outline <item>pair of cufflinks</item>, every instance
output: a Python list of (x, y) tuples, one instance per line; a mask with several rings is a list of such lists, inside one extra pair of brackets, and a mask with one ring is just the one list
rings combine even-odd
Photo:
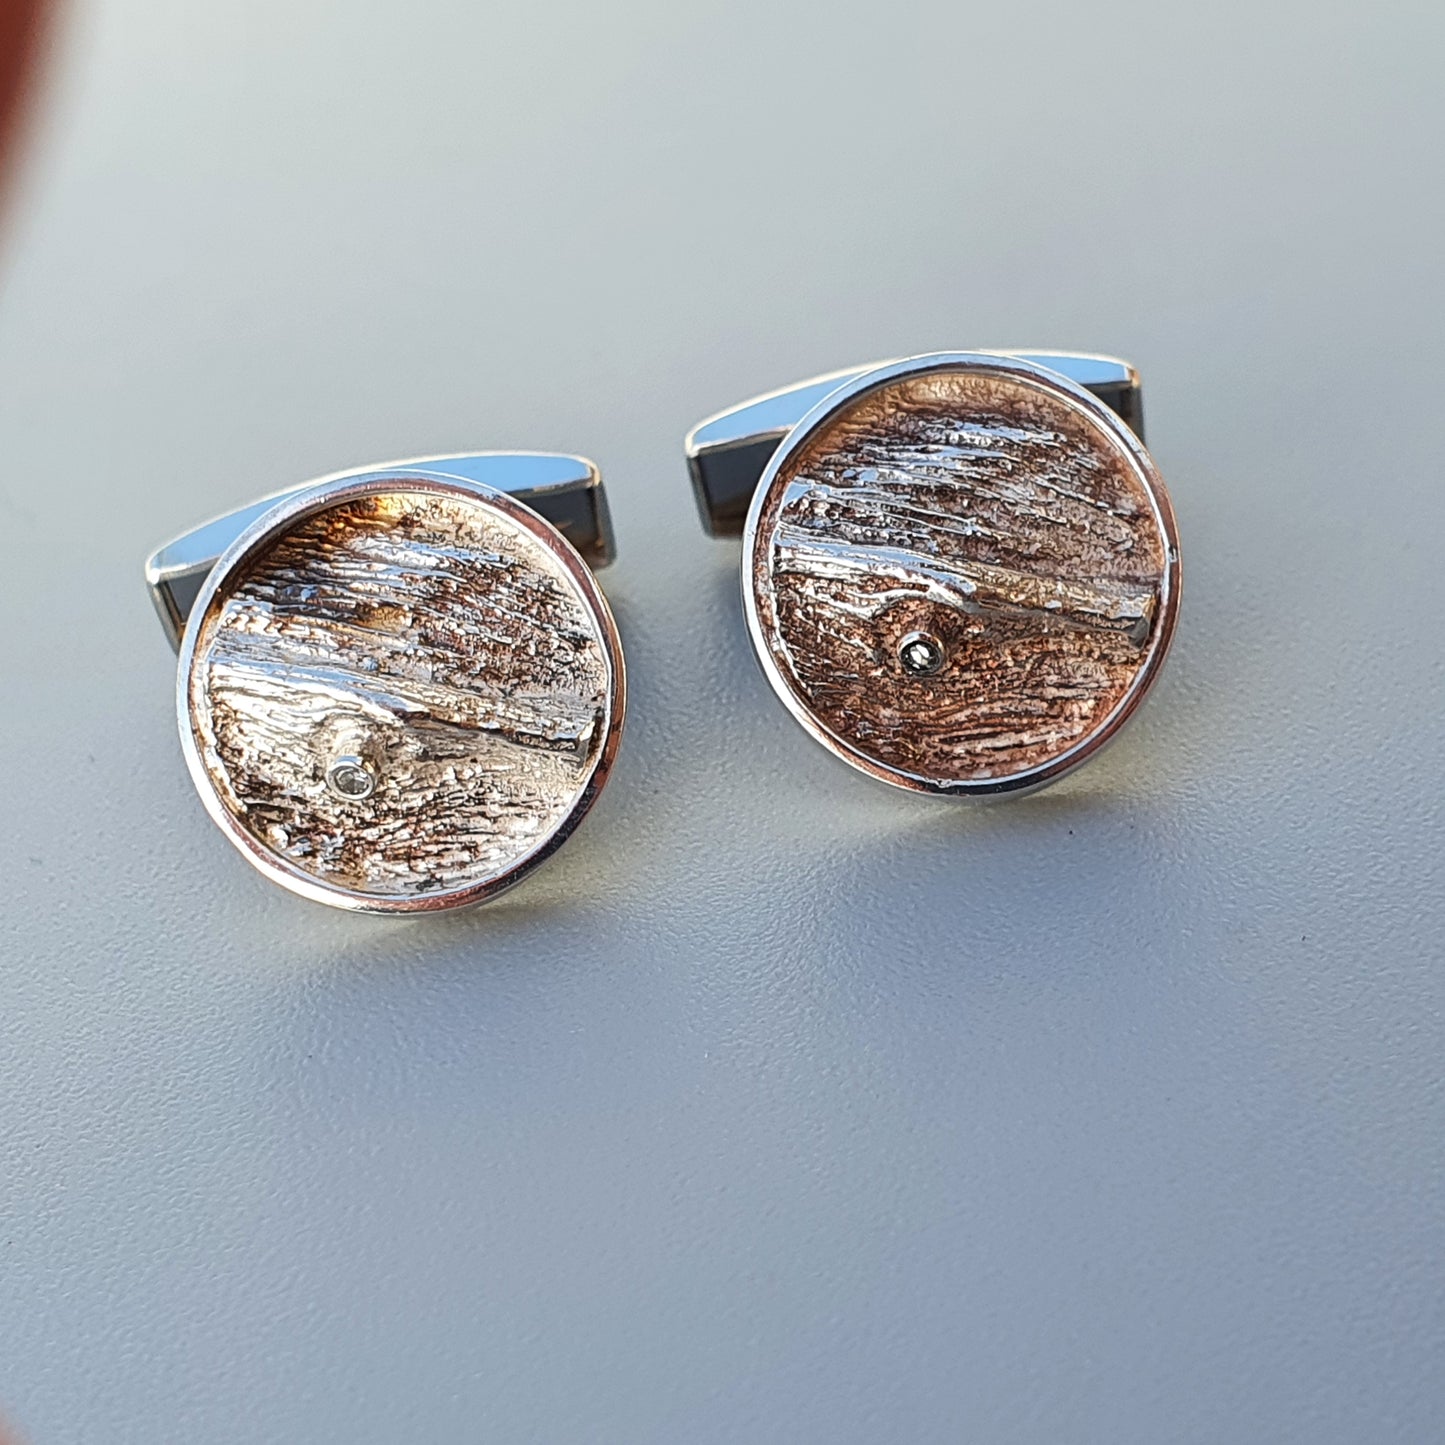
[[(599, 470), (583, 458), (535, 452), (434, 457), (343, 472), (278, 493), (184, 534), (148, 559), (146, 581), (179, 658), (177, 708), (183, 753), (204, 805), (229, 839), (268, 877), (315, 901), (367, 912), (424, 912), (484, 902), (521, 879), (565, 842), (604, 787), (622, 735), (626, 690), (621, 638), (593, 571), (614, 559), (613, 535)], [(1093, 755), (1131, 716), (1160, 670), (1175, 626), (1180, 588), (1178, 539), (1168, 494), (1143, 443), (1140, 378), (1129, 364), (1097, 355), (941, 353), (831, 374), (743, 403), (700, 424), (687, 438), (687, 460), (706, 531), (743, 537), (743, 606), (753, 646), (774, 691), (812, 736), (852, 766), (906, 790), (959, 796), (1020, 793), (1055, 780)]]

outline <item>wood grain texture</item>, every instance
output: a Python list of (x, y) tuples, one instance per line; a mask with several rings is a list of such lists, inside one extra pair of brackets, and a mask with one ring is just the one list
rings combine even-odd
[[(584, 795), (610, 726), (612, 664), (598, 617), (560, 560), (515, 520), (481, 500), (409, 490), (399, 481), (394, 490), (352, 499), (298, 521), (249, 558), (206, 611), (192, 662), (187, 690), (197, 750), (222, 806), (258, 844), (295, 869), (329, 885), (376, 897), (404, 897), (468, 887), (505, 874), (563, 825)], [(370, 798), (338, 797), (325, 781), (331, 761), (346, 754), (362, 759), (377, 781)]]
[[(1006, 373), (955, 369), (898, 378), (863, 394), (823, 422), (785, 461), (761, 503), (752, 558), (751, 584), (760, 633), (783, 684), (826, 730), (877, 768), (943, 786), (1000, 779), (1046, 765), (1104, 726), (1159, 645), (1167, 543), (1147, 487), (1117, 437), (1056, 393)], [(929, 676), (910, 676), (899, 660), (900, 641), (917, 630), (943, 643), (945, 664)]]

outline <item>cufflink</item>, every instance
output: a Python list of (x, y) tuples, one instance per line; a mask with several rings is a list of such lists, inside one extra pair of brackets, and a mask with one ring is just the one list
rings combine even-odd
[(428, 457), (338, 473), (283, 491), (203, 525), (157, 550), (146, 563), (147, 584), (168, 637), (179, 652), (177, 712), (183, 754), (205, 808), (231, 842), (266, 876), (312, 901), (374, 914), (434, 911), (484, 902), (517, 882), (561, 846), (595, 802), (615, 758), (625, 714), (625, 671), (617, 627), (592, 571), (613, 560), (613, 539), (600, 474), (587, 459), (538, 452)]
[(1137, 371), (1114, 358), (1058, 353), (937, 353), (829, 374), (743, 403), (700, 423), (685, 441), (688, 463), (704, 527), (711, 535), (742, 535), (742, 599), (750, 639), (769, 683), (798, 722), (835, 755), (873, 777), (909, 790), (950, 795), (1020, 794), (1056, 780), (1097, 753), (1134, 713), (1159, 673), (1174, 633), (1180, 590), (1179, 545), (1168, 492), (1142, 441), (1142, 392)]

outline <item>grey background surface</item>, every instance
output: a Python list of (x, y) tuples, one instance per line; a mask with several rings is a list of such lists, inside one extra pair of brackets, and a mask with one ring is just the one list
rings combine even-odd
[[(969, 5), (323, 3), (319, 0), (85, 0), (70, 11), (5, 238), (0, 330), (3, 969), (0, 973), (0, 1408), (31, 1442), (1437, 1441), (1445, 1428), (1445, 1091), (1442, 644), (1442, 30), (1435, 4)], [(512, 446), (582, 450), (605, 467), (622, 553), (607, 576), (631, 663), (633, 709), (616, 774), (585, 829), (534, 879), (489, 909), (425, 923), (354, 918), (290, 898), (248, 868), (202, 814), (174, 738), (172, 661), (140, 582), (153, 543), (265, 490), (343, 466), (428, 451)], [(741, 626), (734, 547), (700, 534), (680, 457), (681, 434), (704, 413), (819, 370), (926, 349), (1003, 345), (1114, 350), (1142, 366), (1153, 450), (1176, 496), (1187, 576), (1177, 649), (1146, 711), (1100, 762), (1036, 799), (975, 809), (892, 793), (839, 765), (789, 723), (754, 666)]]

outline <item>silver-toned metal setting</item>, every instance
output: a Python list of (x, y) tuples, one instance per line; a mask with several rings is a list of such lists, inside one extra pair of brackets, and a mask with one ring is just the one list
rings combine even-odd
[(484, 902), (516, 883), (559, 847), (592, 807), (615, 759), (625, 711), (625, 677), (617, 626), (590, 570), (612, 560), (613, 542), (600, 476), (586, 459), (533, 453), (485, 453), (396, 463), (339, 473), (282, 492), (191, 531), (151, 555), (146, 579), (168, 637), (179, 642), (177, 712), (183, 752), (204, 805), (231, 842), (265, 875), (309, 899), (366, 913), (427, 912)]
[(1135, 368), (1111, 356), (1012, 351), (931, 354), (834, 373), (747, 401), (701, 423), (686, 439), (687, 458), (705, 530), (743, 536), (743, 603), (749, 633), (764, 673), (789, 711), (817, 741), (868, 775), (909, 790), (957, 796), (1020, 794), (1053, 782), (1098, 752), (1132, 715), (1158, 674), (1172, 638), (1179, 600), (1179, 543), (1167, 490), (1142, 442), (1142, 390)]
[(365, 760), (356, 755), (339, 755), (326, 770), (326, 782), (334, 794), (350, 801), (360, 801), (370, 797), (377, 783), (375, 777)]
[(900, 643), (898, 651), (900, 664), (906, 672), (916, 677), (926, 677), (938, 672), (945, 662), (946, 654), (941, 640), (928, 633), (916, 631), (905, 634)]

